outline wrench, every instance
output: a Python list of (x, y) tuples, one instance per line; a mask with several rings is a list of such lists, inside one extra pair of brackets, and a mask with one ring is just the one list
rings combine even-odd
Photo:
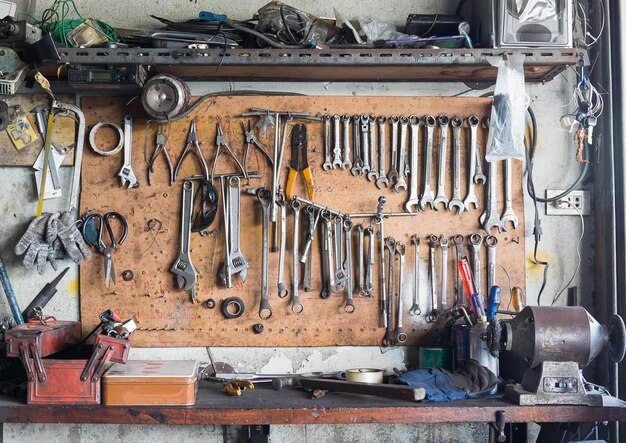
[(239, 177), (231, 177), (229, 180), (229, 195), (230, 199), (229, 206), (229, 222), (230, 226), (229, 230), (230, 238), (229, 262), (231, 269), (231, 275), (239, 274), (242, 282), (246, 282), (247, 270), (249, 266), (242, 253), (240, 247), (240, 199), (241, 189)]
[(518, 218), (514, 212), (512, 204), (512, 159), (505, 159), (505, 208), (501, 218), (501, 223), (502, 227), (506, 232), (506, 223), (511, 222), (513, 226), (513, 229), (516, 229), (519, 223)]
[(124, 118), (124, 162), (122, 167), (118, 174), (123, 188), (127, 183), (129, 188), (137, 188), (139, 185), (132, 169), (132, 139), (133, 119), (132, 115), (126, 115)]
[(331, 116), (327, 114), (323, 116), (324, 124), (324, 148), (325, 160), (322, 166), (325, 171), (329, 170), (333, 168), (331, 152)]
[(485, 239), (485, 244), (487, 248), (487, 294), (489, 294), (492, 287), (496, 285), (496, 248), (498, 243), (498, 239), (492, 235), (488, 235)]
[(230, 255), (230, 230), (231, 226), (230, 221), (230, 192), (227, 188), (226, 181), (229, 180), (225, 177), (220, 177), (221, 195), (223, 215), (224, 237), (224, 263), (219, 272), (219, 277), (221, 278), (222, 282), (227, 288), (233, 288), (232, 279), (233, 273), (231, 269), (231, 264), (229, 259)]
[(394, 269), (396, 245), (395, 240), (391, 237), (387, 237), (384, 242), (388, 252), (389, 261), (388, 264), (388, 278), (387, 311), (386, 333), (383, 339), (383, 343), (385, 346), (389, 346), (393, 344), (395, 340), (393, 329), (393, 306), (394, 284)]
[(352, 232), (353, 224), (351, 220), (345, 219), (343, 222), (343, 226), (345, 233), (346, 250), (344, 255), (346, 256), (344, 266), (346, 268), (347, 288), (347, 299), (344, 308), (344, 312), (352, 314), (355, 310), (355, 306), (353, 302), (353, 284), (352, 249)]
[(342, 115), (343, 133), (343, 159), (342, 168), (345, 170), (350, 170), (352, 167), (352, 163), (350, 159), (350, 149), (351, 151), (350, 142), (350, 123), (351, 117), (347, 114)]
[(413, 296), (413, 302), (411, 307), (409, 310), (409, 316), (419, 316), (421, 313), (421, 309), (419, 303), (419, 295), (420, 277), (419, 268), (420, 260), (419, 251), (420, 241), (420, 237), (416, 235), (411, 235), (411, 242), (414, 246), (415, 252), (414, 277)]
[(449, 116), (443, 114), (438, 117), (438, 121), (440, 128), (440, 139), (439, 162), (438, 180), (437, 189), (437, 195), (434, 201), (433, 205), (436, 210), (439, 204), (443, 203), (444, 209), (448, 209), (448, 199), (445, 193), (445, 187), (447, 159), (447, 144), (449, 121)]
[(489, 173), (488, 171), (489, 179), (487, 189), (487, 204), (485, 210), (480, 217), (480, 222), (488, 235), (490, 234), (492, 228), (497, 228), (499, 233), (502, 233), (503, 226), (498, 212), (497, 193), (497, 177), (498, 161), (494, 160), (489, 163)]
[(396, 252), (399, 256), (399, 267), (398, 296), (398, 305), (396, 326), (395, 333), (395, 338), (398, 343), (405, 343), (408, 337), (403, 328), (403, 289), (405, 266), (405, 261), (406, 243), (399, 241), (396, 245)]
[(482, 159), (480, 149), (477, 145), (477, 132), (475, 127), (474, 129), (470, 131), (471, 141), (475, 147), (475, 153), (476, 159), (475, 166), (474, 175), (473, 179), (475, 184), (483, 184), (486, 182), (486, 178), (482, 170)]
[(374, 256), (374, 230), (372, 226), (370, 226), (364, 231), (368, 237), (368, 243), (367, 262), (365, 270), (365, 291), (364, 295), (368, 297), (372, 297), (373, 285), (373, 270), (375, 257)]
[(369, 115), (369, 147), (370, 151), (369, 155), (370, 165), (370, 170), (367, 174), (368, 181), (377, 180), (379, 176), (379, 171), (375, 168), (376, 146), (376, 131), (377, 117), (374, 115)]
[(277, 194), (276, 203), (280, 210), (280, 245), (279, 254), (278, 277), (277, 281), (278, 297), (282, 299), (286, 298), (290, 294), (287, 288), (284, 284), (284, 267), (286, 243), (286, 215), (287, 211), (283, 193)]
[(387, 120), (385, 116), (379, 116), (377, 120), (378, 126), (379, 161), (378, 166), (379, 166), (378, 177), (376, 181), (376, 185), (378, 189), (381, 189), (383, 184), (387, 188), (389, 185), (389, 181), (386, 175), (385, 169), (386, 167), (386, 132)]
[(458, 264), (463, 258), (463, 247), (465, 239), (463, 235), (458, 234), (453, 237), (453, 243), (455, 244), (456, 252), (456, 298), (455, 305), (465, 305), (464, 299), (465, 300), (463, 284), (461, 276), (458, 268)]
[(461, 147), (461, 129), (463, 125), (463, 121), (459, 116), (454, 116), (451, 121), (453, 136), (453, 193), (452, 198), (448, 204), (448, 210), (452, 211), (453, 208), (457, 208), (457, 215), (459, 215), (466, 209), (464, 204), (460, 197), (461, 169), (460, 163)]
[(391, 136), (391, 170), (389, 171), (388, 178), (390, 184), (394, 184), (398, 181), (399, 175), (398, 167), (397, 163), (398, 149), (398, 129), (399, 117), (395, 115), (390, 118), (392, 131)]
[(342, 217), (338, 216), (334, 218), (334, 236), (335, 258), (335, 281), (336, 287), (334, 292), (343, 291), (347, 277), (344, 267), (344, 264), (342, 259), (343, 235), (343, 221)]
[(196, 292), (195, 286), (198, 278), (198, 273), (191, 260), (190, 251), (191, 230), (194, 192), (194, 186), (193, 181), (188, 180), (184, 180), (183, 185), (183, 189), (181, 225), (181, 242), (179, 255), (172, 265), (169, 271), (176, 275), (177, 284), (178, 288), (187, 291), (191, 291), (191, 298), (193, 303), (197, 303)]
[(351, 172), (353, 176), (360, 176), (364, 173), (363, 169), (362, 150), (360, 144), (360, 116), (355, 114), (352, 118), (353, 127), (353, 131), (354, 153), (353, 166)]
[(478, 233), (475, 233), (470, 236), (470, 242), (472, 246), (473, 256), (473, 278), (475, 289), (478, 294), (482, 294), (481, 281), (481, 266), (480, 251), (483, 240), (482, 236)]
[(303, 251), (299, 259), (301, 263), (307, 263), (307, 261), (312, 243), (315, 238), (315, 233), (320, 216), (321, 212), (319, 210), (315, 216), (315, 208), (312, 206), (307, 206), (305, 210), (307, 214), (309, 222), (308, 227), (308, 233), (307, 240), (304, 247)]
[(417, 211), (419, 208), (418, 185), (418, 177), (419, 133), (419, 118), (415, 115), (410, 115), (409, 120), (411, 131), (411, 138), (410, 171), (410, 193), (409, 198), (405, 204), (405, 210), (408, 212), (413, 212), (411, 208), (415, 207)]
[(442, 235), (439, 241), (442, 253), (441, 274), (441, 310), (444, 311), (448, 308), (447, 301), (447, 287), (448, 253), (449, 239)]
[(360, 116), (361, 149), (361, 155), (363, 164), (362, 167), (362, 171), (365, 175), (370, 171), (369, 152), (369, 139), (368, 135), (369, 127), (369, 117), (366, 113)]
[(380, 225), (378, 234), (380, 241), (379, 243), (380, 247), (380, 278), (381, 276), (380, 285), (380, 300), (381, 302), (380, 309), (382, 321), (382, 326), (386, 328), (388, 326), (387, 315), (387, 296), (386, 289), (385, 266), (385, 252), (384, 229), (384, 225), (383, 220), (380, 216), (374, 219), (374, 223)]
[(364, 229), (362, 224), (357, 224), (355, 228), (358, 234), (358, 243), (357, 248), (358, 254), (357, 281), (357, 291), (359, 296), (362, 297), (365, 295), (365, 268), (364, 235)]
[(429, 269), (431, 284), (431, 313), (427, 317), (427, 322), (431, 323), (436, 321), (438, 314), (437, 300), (436, 277), (436, 261), (435, 250), (439, 242), (438, 236), (434, 235), (430, 235), (428, 239), (429, 245)]
[(335, 115), (331, 118), (333, 118), (333, 152), (334, 156), (332, 164), (333, 169), (341, 168), (343, 163), (341, 156), (342, 152), (340, 142), (340, 122), (341, 118), (339, 115)]
[(406, 142), (409, 120), (405, 115), (400, 118), (400, 140), (399, 163), (398, 169), (399, 173), (398, 179), (393, 188), (395, 192), (405, 191), (407, 190), (406, 175), (406, 150), (407, 152)]
[(469, 168), (467, 173), (468, 183), (468, 188), (466, 197), (464, 201), (465, 210), (470, 210), (470, 205), (474, 204), (474, 209), (478, 209), (478, 200), (475, 194), (475, 181), (473, 178), (474, 171), (476, 167), (477, 158), (476, 151), (477, 153), (476, 138), (477, 127), (479, 123), (479, 119), (473, 115), (468, 116), (468, 123), (470, 128), (471, 138), (470, 136)]
[(320, 294), (321, 298), (325, 299), (330, 296), (330, 291), (335, 287), (334, 276), (332, 250), (333, 243), (330, 216), (330, 212), (327, 210), (321, 210), (322, 226), (322, 290)]
[(300, 314), (304, 311), (304, 306), (299, 295), (299, 282), (300, 272), (299, 263), (300, 265), (299, 256), (299, 226), (300, 208), (301, 206), (299, 201), (295, 199), (290, 201), (290, 206), (294, 213), (294, 222), (293, 241), (292, 245), (293, 249), (293, 260), (292, 293), (292, 304), (291, 309), (294, 314)]
[(269, 259), (269, 236), (270, 214), (270, 206), (272, 198), (272, 192), (266, 188), (260, 188), (257, 193), (257, 198), (262, 206), (262, 264), (261, 297), (258, 316), (263, 320), (268, 320), (272, 315), (272, 309), (269, 302), (268, 277)]
[(429, 204), (432, 210), (434, 207), (434, 195), (431, 186), (432, 164), (433, 138), (435, 119), (434, 117), (429, 115), (425, 117), (425, 122), (427, 134), (425, 161), (424, 162), (424, 171), (423, 184), (424, 182), (423, 193), (420, 202), (420, 208), (423, 212)]

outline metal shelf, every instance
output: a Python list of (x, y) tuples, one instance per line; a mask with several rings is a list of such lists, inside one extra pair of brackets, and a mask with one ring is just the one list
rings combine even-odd
[(527, 81), (550, 81), (569, 65), (575, 65), (587, 54), (582, 50), (565, 48), (513, 49), (342, 49), (316, 50), (248, 49), (210, 49), (206, 50), (186, 49), (129, 48), (106, 49), (98, 48), (59, 49), (60, 63), (85, 64), (125, 64), (132, 63), (157, 66), (160, 72), (171, 73), (187, 80), (216, 79), (242, 79), (254, 81), (280, 80), (303, 81), (435, 81), (494, 82), (497, 72), (486, 59), (491, 56), (521, 53), (526, 54), (525, 69)]

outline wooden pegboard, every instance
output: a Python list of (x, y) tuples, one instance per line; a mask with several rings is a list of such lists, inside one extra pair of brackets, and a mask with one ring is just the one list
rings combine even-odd
[[(319, 234), (313, 246), (313, 291), (300, 292), (305, 308), (303, 315), (291, 313), (291, 299), (278, 299), (276, 288), (278, 253), (270, 253), (270, 300), (274, 313), (271, 319), (264, 322), (265, 332), (258, 335), (252, 333), (251, 326), (262, 321), (258, 318), (261, 272), (261, 207), (254, 197), (241, 194), (241, 250), (250, 264), (245, 285), (234, 278), (235, 288), (227, 289), (219, 285), (217, 275), (223, 260), (223, 233), (201, 238), (197, 233), (192, 236), (192, 260), (199, 272), (198, 296), (201, 302), (213, 297), (219, 308), (209, 310), (202, 304), (192, 304), (188, 293), (177, 289), (174, 276), (168, 270), (178, 254), (180, 231), (181, 179), (170, 188), (163, 159), (157, 162), (152, 186), (147, 186), (147, 168), (144, 158), (146, 120), (137, 99), (128, 106), (124, 97), (84, 97), (81, 104), (89, 126), (101, 121), (113, 121), (121, 125), (123, 115), (130, 113), (135, 117), (133, 136), (133, 168), (140, 183), (138, 190), (121, 188), (117, 175), (122, 163), (122, 154), (104, 159), (86, 146), (82, 178), (81, 209), (117, 210), (128, 219), (130, 231), (127, 241), (114, 254), (118, 285), (106, 289), (103, 279), (103, 258), (99, 255), (81, 265), (81, 315), (85, 331), (94, 328), (99, 312), (112, 307), (124, 317), (134, 316), (142, 329), (133, 334), (133, 345), (142, 347), (183, 346), (293, 346), (379, 345), (385, 332), (379, 324), (379, 261), (377, 248), (373, 298), (355, 298), (356, 310), (353, 314), (343, 313), (344, 295), (334, 295), (325, 300), (319, 297), (320, 271)], [(252, 107), (334, 114), (376, 113), (380, 115), (441, 114), (484, 117), (491, 111), (491, 99), (476, 98), (418, 97), (240, 97), (211, 97), (188, 117), (172, 124), (169, 147), (174, 164), (182, 152), (191, 119), (195, 117), (203, 151), (210, 168), (215, 151), (216, 121), (220, 121), (231, 147), (241, 160), (245, 143), (239, 115)], [(323, 123), (307, 123), (309, 138), (309, 159), (315, 182), (315, 202), (343, 212), (373, 212), (380, 194), (387, 198), (386, 211), (402, 211), (409, 193), (396, 194), (389, 190), (380, 191), (363, 177), (358, 178), (343, 170), (323, 171)], [(414, 259), (409, 236), (469, 234), (480, 231), (478, 220), (484, 205), (484, 186), (477, 186), (480, 208), (457, 215), (442, 211), (427, 211), (416, 216), (385, 220), (385, 234), (407, 243), (406, 269), (403, 298), (406, 309), (410, 308)], [(513, 204), (520, 221), (518, 229), (499, 235), (498, 264), (506, 268), (512, 284), (525, 288), (524, 224), (521, 162), (515, 161), (513, 169)], [(430, 305), (427, 244), (423, 239), (421, 249), (421, 302), (423, 314), (417, 318), (405, 316), (405, 328), (409, 334), (407, 345), (416, 345), (431, 327), (424, 319)], [(219, 311), (220, 301), (230, 296), (242, 297), (246, 305), (244, 315), (240, 319), (226, 320)], [(261, 171), (263, 178), (252, 181), (251, 186), (270, 186), (272, 173), (261, 154), (253, 150), (247, 169)], [(454, 302), (454, 248), (451, 243), (448, 271), (448, 303)], [(285, 284), (291, 283), (291, 232), (294, 218), (289, 213)], [(200, 173), (201, 169), (193, 157), (186, 161), (179, 177)], [(503, 286), (503, 306), (507, 306), (509, 280), (499, 267), (496, 280)], [(162, 229), (155, 242), (147, 226), (151, 218), (162, 221)], [(235, 172), (236, 166), (222, 156), (217, 172)], [(502, 163), (499, 169), (499, 213), (503, 211)], [(438, 134), (436, 130), (432, 182), (436, 184)], [(155, 123), (149, 125), (148, 152), (154, 150)], [(259, 139), (270, 151), (273, 144), (272, 129)], [(486, 292), (486, 252), (483, 248), (482, 292)], [(127, 269), (134, 270), (134, 280), (125, 283), (120, 274)], [(288, 147), (282, 166), (283, 187), (290, 157)], [(468, 128), (463, 131), (462, 158), (466, 157)], [(479, 146), (484, 155), (485, 132), (479, 130)], [(463, 164), (461, 191), (464, 198), (466, 189), (465, 168)], [(221, 230), (221, 208), (212, 228)], [(451, 195), (451, 165), (447, 177), (447, 195)], [(297, 194), (306, 196), (303, 184), (298, 180)], [(420, 154), (420, 184), (422, 175)]]

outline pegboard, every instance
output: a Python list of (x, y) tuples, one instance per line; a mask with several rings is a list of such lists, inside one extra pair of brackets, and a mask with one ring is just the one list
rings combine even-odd
[[(130, 104), (122, 97), (84, 97), (81, 104), (89, 126), (101, 121), (112, 121), (121, 125), (125, 113), (135, 116), (133, 135), (133, 167), (141, 186), (136, 189), (121, 188), (117, 174), (123, 162), (122, 154), (102, 158), (86, 146), (83, 166), (81, 204), (82, 210), (118, 211), (128, 219), (130, 231), (127, 240), (114, 254), (117, 284), (107, 289), (104, 284), (103, 257), (98, 254), (81, 266), (80, 273), (82, 323), (86, 332), (94, 327), (99, 313), (108, 308), (118, 311), (123, 318), (134, 316), (141, 327), (133, 336), (133, 345), (141, 347), (186, 346), (295, 346), (380, 345), (384, 332), (379, 317), (379, 255), (376, 247), (373, 298), (355, 296), (356, 311), (351, 315), (344, 312), (345, 294), (334, 294), (328, 299), (320, 298), (321, 278), (319, 232), (313, 245), (313, 276), (311, 292), (300, 291), (305, 311), (299, 315), (291, 313), (291, 300), (277, 298), (278, 253), (270, 253), (269, 288), (273, 317), (262, 322), (258, 315), (261, 275), (261, 207), (256, 198), (241, 192), (241, 238), (242, 252), (250, 264), (245, 284), (234, 276), (234, 287), (228, 290), (218, 283), (217, 275), (223, 262), (223, 242), (221, 208), (211, 229), (217, 231), (208, 237), (192, 234), (191, 257), (199, 273), (197, 292), (200, 303), (192, 304), (189, 293), (176, 289), (175, 276), (168, 271), (179, 253), (182, 177), (202, 173), (194, 157), (187, 159), (176, 183), (170, 187), (163, 157), (157, 161), (151, 187), (147, 183), (147, 166), (143, 156), (147, 121), (137, 99)], [(248, 97), (230, 96), (208, 99), (186, 118), (173, 123), (168, 145), (174, 165), (183, 150), (191, 119), (195, 118), (203, 152), (210, 169), (215, 152), (216, 122), (220, 121), (231, 147), (242, 160), (245, 142), (240, 114), (253, 107), (327, 114), (431, 115), (488, 116), (492, 100), (481, 98), (412, 97), (338, 97), (306, 96)], [(480, 231), (478, 220), (484, 206), (484, 186), (478, 185), (476, 191), (480, 201), (479, 208), (458, 215), (441, 210), (385, 220), (385, 235), (407, 243), (405, 280), (401, 293), (406, 312), (411, 305), (414, 259), (410, 236), (417, 233), (422, 239), (420, 254), (420, 298), (423, 314), (417, 318), (404, 315), (404, 326), (409, 336), (406, 345), (417, 345), (432, 327), (425, 318), (430, 308), (430, 283), (428, 277), (428, 247), (425, 238), (430, 234), (451, 236), (458, 234), (468, 235)], [(307, 122), (309, 141), (308, 157), (315, 185), (315, 202), (343, 213), (374, 212), (380, 195), (387, 198), (386, 211), (402, 211), (409, 192), (397, 194), (387, 189), (379, 190), (364, 177), (355, 177), (345, 170), (323, 171), (323, 122)], [(496, 280), (503, 288), (502, 306), (509, 304), (509, 284), (525, 288), (524, 224), (521, 161), (513, 163), (513, 205), (521, 223), (517, 229), (498, 235)], [(264, 157), (254, 149), (250, 155), (248, 169), (262, 173), (262, 179), (251, 180), (251, 187), (271, 186), (272, 171)], [(224, 319), (219, 308), (221, 301), (230, 296), (239, 296), (245, 301), (245, 313), (239, 319)], [(285, 266), (285, 285), (291, 285), (293, 215), (289, 210)], [(451, 241), (448, 268), (448, 305), (455, 299), (455, 252)], [(463, 129), (461, 194), (464, 198), (467, 186), (466, 170), (469, 128)], [(499, 162), (499, 214), (504, 208), (503, 162)], [(266, 135), (256, 134), (268, 152), (272, 152), (274, 131), (270, 128)], [(436, 184), (439, 130), (435, 130), (432, 180)], [(223, 156), (218, 165), (218, 172), (236, 172), (235, 163)], [(153, 122), (147, 132), (147, 154), (154, 150), (156, 126)], [(280, 177), (284, 188), (291, 149), (287, 145)], [(150, 219), (160, 219), (162, 227), (157, 236), (147, 228)], [(486, 251), (482, 248), (482, 293), (486, 291)], [(478, 130), (478, 146), (483, 154), (486, 131)], [(421, 184), (424, 140), (420, 139), (419, 180)], [(252, 325), (263, 322), (266, 331), (259, 335), (252, 333)], [(451, 195), (452, 169), (448, 161), (447, 194)], [(299, 177), (295, 193), (306, 198), (303, 182)], [(215, 309), (207, 309), (202, 302), (211, 297), (218, 303)], [(120, 275), (127, 269), (133, 270), (134, 280), (124, 281)], [(437, 249), (437, 276), (440, 271), (441, 251)], [(451, 159), (452, 135), (450, 130), (448, 155)], [(301, 251), (305, 240), (303, 225), (301, 236)], [(103, 139), (102, 143), (116, 144), (116, 140)], [(472, 256), (467, 242), (464, 255)], [(356, 249), (356, 234), (352, 243)]]

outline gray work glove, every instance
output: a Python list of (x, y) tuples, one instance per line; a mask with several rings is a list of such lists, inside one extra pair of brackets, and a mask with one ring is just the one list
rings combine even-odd
[(57, 235), (65, 250), (71, 259), (78, 264), (82, 263), (83, 257), (89, 259), (93, 256), (89, 248), (85, 242), (81, 233), (77, 228), (75, 218), (72, 212), (68, 211), (65, 211), (57, 218), (52, 221), (52, 229), (50, 233), (51, 236)]
[[(23, 264), (26, 269), (31, 269), (35, 263), (39, 274), (42, 275), (45, 270), (46, 261), (50, 261), (54, 269), (57, 270), (55, 252), (52, 245), (55, 239), (46, 233), (51, 214), (47, 213), (34, 219), (30, 224), (25, 233), (18, 242), (15, 248), (15, 253), (19, 256), (25, 253)], [(53, 241), (47, 242), (47, 237)]]

